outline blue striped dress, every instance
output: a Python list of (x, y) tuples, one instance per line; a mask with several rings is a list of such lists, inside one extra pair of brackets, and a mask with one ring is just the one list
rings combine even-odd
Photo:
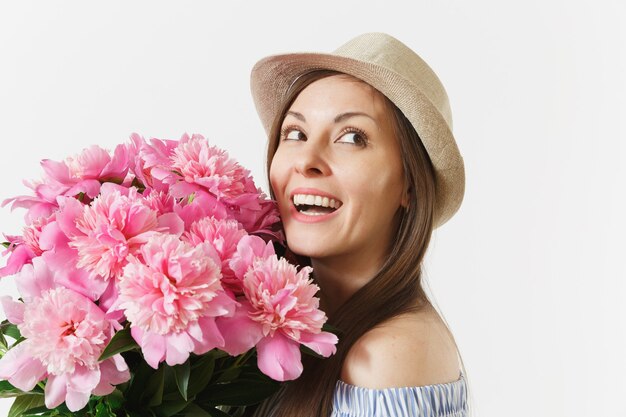
[(414, 387), (375, 389), (363, 388), (338, 381), (335, 388), (333, 403), (333, 411), (330, 417), (467, 417), (468, 413), (467, 404), (467, 385), (462, 371), (457, 381), (448, 383)]

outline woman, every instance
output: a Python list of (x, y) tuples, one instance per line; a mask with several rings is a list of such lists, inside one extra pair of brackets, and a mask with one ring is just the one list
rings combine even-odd
[(257, 410), (257, 415), (288, 416), (368, 416), (396, 415), (427, 416), (467, 416), (466, 385), (454, 338), (428, 299), (421, 285), (421, 266), (433, 229), (445, 223), (459, 208), (464, 194), (464, 165), (451, 131), (451, 118), (446, 92), (435, 74), (414, 52), (390, 35), (371, 33), (355, 38), (331, 54), (306, 53), (271, 56), (258, 62), (252, 72), (252, 91), (256, 106), (269, 137), (268, 166), (272, 194), (279, 204), (289, 249), (314, 268), (314, 277), (320, 288), (321, 307), (329, 314), (329, 323), (340, 331), (337, 354), (330, 359), (307, 358), (302, 377), (286, 386), (280, 393)]

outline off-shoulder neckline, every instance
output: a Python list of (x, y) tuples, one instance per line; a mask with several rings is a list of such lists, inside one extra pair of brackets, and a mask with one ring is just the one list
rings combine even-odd
[(422, 390), (434, 387), (443, 386), (451, 386), (460, 384), (465, 382), (465, 375), (461, 369), (459, 378), (455, 381), (444, 383), (440, 383), (427, 385), (417, 386), (392, 387), (382, 388), (368, 388), (350, 384), (340, 380), (336, 381), (338, 385), (347, 387), (347, 388), (356, 390), (377, 391), (404, 390)]

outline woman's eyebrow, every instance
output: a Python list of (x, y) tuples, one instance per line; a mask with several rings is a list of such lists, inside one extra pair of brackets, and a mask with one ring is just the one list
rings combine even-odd
[(304, 116), (301, 113), (293, 111), (287, 111), (286, 115), (290, 115), (294, 117), (303, 122), (306, 122), (306, 120)]
[(338, 123), (347, 119), (354, 117), (360, 116), (364, 116), (369, 118), (375, 122), (377, 121), (373, 118), (373, 117), (366, 113), (362, 112), (346, 112), (341, 114), (340, 114), (335, 117), (334, 120), (335, 123)]
[[(374, 118), (368, 114), (363, 112), (347, 112), (337, 115), (334, 119), (334, 123), (338, 123), (350, 118), (360, 116), (368, 117), (375, 122), (377, 121)], [(303, 122), (306, 122), (306, 119), (303, 114), (293, 111), (287, 111), (286, 115), (290, 115)]]

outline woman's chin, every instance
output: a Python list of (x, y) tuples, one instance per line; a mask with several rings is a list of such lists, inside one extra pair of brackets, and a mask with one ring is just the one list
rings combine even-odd
[(288, 244), (290, 251), (299, 256), (308, 257), (312, 259), (321, 258), (325, 257), (330, 255), (328, 246), (321, 244), (318, 242), (307, 241), (299, 239), (295, 239), (294, 241), (287, 239)]

